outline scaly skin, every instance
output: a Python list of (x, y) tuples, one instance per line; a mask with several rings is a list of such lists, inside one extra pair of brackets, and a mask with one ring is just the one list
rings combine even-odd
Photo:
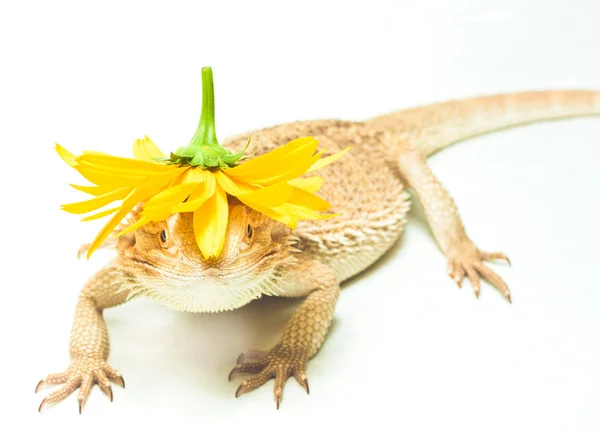
[[(322, 345), (332, 320), (341, 282), (367, 268), (387, 251), (402, 233), (409, 205), (406, 187), (412, 188), (419, 199), (439, 246), (447, 257), (449, 274), (459, 285), (468, 277), (478, 297), (481, 277), (495, 287), (510, 301), (510, 291), (502, 279), (485, 265), (485, 261), (508, 258), (502, 253), (480, 251), (467, 236), (454, 202), (426, 164), (426, 157), (451, 143), (502, 128), (535, 121), (575, 116), (600, 114), (600, 93), (589, 91), (546, 91), (483, 97), (437, 104), (389, 114), (360, 123), (331, 120), (290, 123), (230, 139), (226, 145), (239, 150), (251, 135), (253, 150), (260, 155), (298, 137), (311, 135), (320, 140), (322, 147), (334, 152), (351, 145), (353, 149), (340, 160), (319, 172), (326, 182), (318, 194), (332, 204), (332, 211), (342, 215), (330, 219), (301, 223), (295, 231), (231, 199), (227, 237), (221, 257), (206, 261), (196, 246), (190, 214), (174, 215), (166, 221), (151, 224), (111, 242), (118, 252), (115, 260), (92, 278), (83, 289), (77, 306), (71, 338), (71, 366), (64, 372), (41, 380), (36, 390), (46, 385), (65, 384), (43, 400), (41, 406), (63, 400), (79, 386), (80, 412), (95, 382), (112, 398), (109, 380), (125, 385), (121, 375), (106, 363), (109, 351), (108, 335), (102, 311), (138, 296), (145, 296), (177, 310), (197, 312), (216, 312), (237, 308), (264, 294), (306, 298), (285, 327), (280, 342), (269, 351), (250, 351), (240, 356), (229, 378), (241, 373), (254, 373), (239, 386), (236, 397), (260, 386), (275, 377), (274, 394), (278, 408), (287, 378), (293, 375), (308, 393), (307, 362)], [(135, 221), (139, 213), (135, 209), (118, 231)]]
[(45, 404), (58, 402), (69, 396), (76, 388), (80, 388), (78, 398), (80, 412), (91, 391), (93, 384), (97, 383), (112, 401), (112, 391), (109, 380), (116, 382), (124, 388), (125, 384), (121, 374), (106, 363), (109, 353), (108, 331), (102, 314), (104, 309), (113, 307), (125, 302), (128, 293), (121, 288), (129, 281), (123, 277), (123, 271), (111, 265), (100, 271), (90, 279), (82, 290), (76, 307), (75, 316), (71, 334), (70, 351), (72, 362), (68, 369), (62, 373), (50, 375), (38, 383), (35, 392), (47, 385), (64, 384), (61, 388), (45, 398), (39, 408), (41, 412)]

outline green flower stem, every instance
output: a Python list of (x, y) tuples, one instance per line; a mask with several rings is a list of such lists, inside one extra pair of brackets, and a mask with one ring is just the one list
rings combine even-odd
[(244, 156), (245, 149), (235, 154), (223, 147), (219, 144), (216, 136), (214, 90), (212, 70), (210, 67), (203, 67), (202, 72), (202, 108), (199, 123), (196, 132), (188, 145), (180, 148), (171, 155), (168, 161), (179, 164), (187, 164), (204, 168), (223, 168), (234, 167), (239, 160)]
[(189, 146), (196, 146), (207, 145), (212, 146), (219, 145), (216, 137), (215, 118), (214, 89), (212, 69), (209, 67), (204, 67), (202, 70), (202, 106), (200, 119), (197, 130), (194, 136), (190, 141)]

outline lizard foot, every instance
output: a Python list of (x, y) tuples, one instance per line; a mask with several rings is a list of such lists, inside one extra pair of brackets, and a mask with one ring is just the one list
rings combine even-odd
[(508, 257), (502, 253), (489, 253), (481, 251), (470, 241), (466, 240), (463, 244), (454, 248), (448, 256), (448, 272), (451, 278), (455, 280), (460, 289), (465, 278), (468, 277), (477, 298), (479, 298), (480, 292), (480, 278), (482, 277), (501, 292), (508, 301), (511, 302), (511, 296), (509, 288), (499, 275), (484, 265), (483, 262), (494, 260), (505, 260), (510, 266), (510, 261)]
[(278, 344), (268, 352), (252, 350), (239, 356), (236, 365), (229, 375), (229, 381), (236, 375), (242, 373), (253, 373), (254, 375), (247, 378), (239, 387), (236, 392), (236, 397), (248, 392), (263, 385), (270, 379), (275, 378), (274, 391), (274, 395), (277, 407), (279, 409), (284, 387), (288, 378), (293, 375), (302, 387), (309, 393), (309, 387), (306, 372), (306, 366), (308, 359), (308, 355), (305, 350), (294, 347), (284, 346), (282, 343)]
[(63, 386), (44, 398), (39, 407), (40, 413), (46, 405), (59, 402), (66, 398), (79, 387), (78, 399), (80, 415), (84, 405), (90, 394), (92, 387), (96, 383), (112, 402), (113, 396), (110, 380), (125, 388), (124, 379), (120, 373), (100, 359), (78, 358), (73, 360), (71, 364), (66, 371), (56, 374), (52, 374), (41, 380), (36, 387), (36, 393), (41, 389), (51, 385), (64, 384)]

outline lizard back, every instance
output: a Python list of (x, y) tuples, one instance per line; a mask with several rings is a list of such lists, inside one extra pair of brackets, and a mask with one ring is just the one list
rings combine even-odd
[(251, 149), (262, 154), (301, 136), (313, 136), (320, 141), (320, 147), (333, 152), (352, 146), (352, 150), (339, 160), (318, 173), (326, 181), (318, 194), (332, 204), (331, 212), (341, 214), (331, 219), (301, 222), (295, 232), (300, 240), (299, 247), (327, 264), (336, 274), (341, 282), (367, 268), (389, 249), (402, 233), (409, 207), (409, 196), (396, 164), (397, 156), (405, 150), (417, 149), (426, 157), (453, 143), (504, 128), (545, 120), (600, 114), (600, 91), (572, 90), (554, 90), (492, 95), (445, 102), (403, 110), (369, 119), (363, 123), (329, 120), (294, 122), (260, 130), (230, 139), (227, 143), (239, 151), (252, 136)]

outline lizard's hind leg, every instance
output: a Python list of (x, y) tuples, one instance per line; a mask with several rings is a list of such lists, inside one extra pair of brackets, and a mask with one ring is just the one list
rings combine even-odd
[(487, 260), (504, 260), (511, 263), (506, 255), (496, 252), (492, 253), (484, 252), (477, 248), (466, 234), (455, 204), (446, 190), (429, 168), (423, 155), (418, 151), (406, 145), (406, 149), (402, 151), (398, 157), (398, 166), (401, 175), (409, 187), (413, 189), (418, 197), (434, 235), (448, 261), (448, 273), (457, 283), (460, 288), (465, 277), (469, 278), (477, 298), (480, 293), (480, 278), (483, 278), (499, 290), (510, 303), (511, 299), (510, 290), (501, 277), (483, 264)]

